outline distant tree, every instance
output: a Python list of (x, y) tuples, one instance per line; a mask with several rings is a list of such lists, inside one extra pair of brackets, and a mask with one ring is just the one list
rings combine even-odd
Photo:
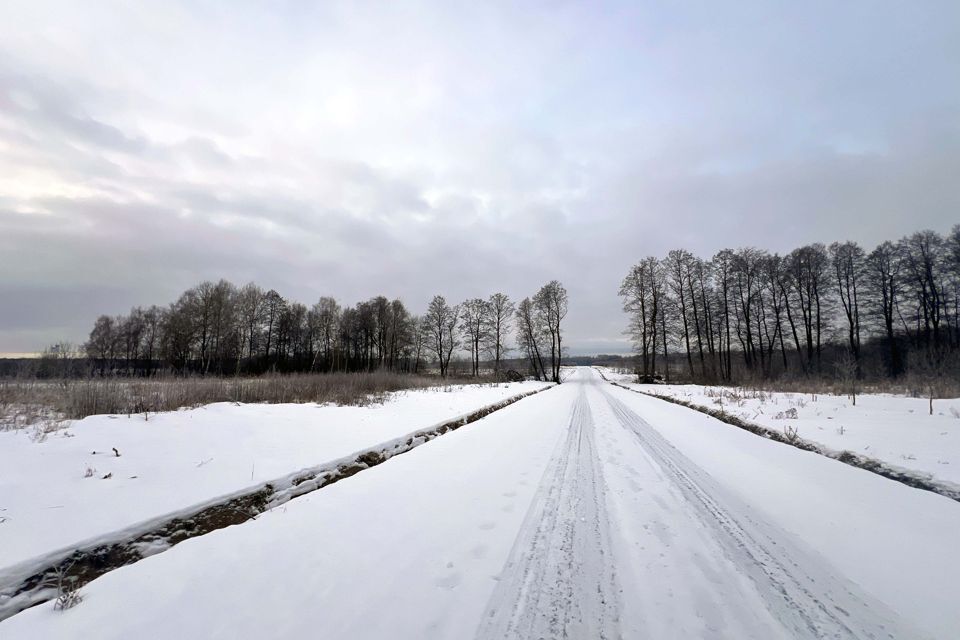
[(428, 349), (428, 345), (431, 334), (431, 327), (427, 317), (413, 316), (410, 323), (412, 330), (412, 342), (413, 372), (418, 373), (421, 360), (425, 351)]
[(763, 375), (770, 377), (773, 366), (774, 354), (778, 341), (782, 364), (784, 372), (789, 368), (785, 337), (784, 315), (787, 308), (787, 297), (782, 286), (784, 275), (784, 260), (779, 254), (766, 255), (761, 268), (761, 293), (767, 302), (768, 312), (764, 314), (763, 326), (768, 332), (771, 324), (773, 328), (772, 335), (768, 335), (766, 365)]
[(693, 360), (691, 351), (690, 322), (692, 315), (692, 292), (690, 288), (690, 276), (695, 257), (686, 250), (671, 250), (662, 264), (667, 274), (667, 282), (673, 295), (673, 300), (676, 304), (679, 321), (678, 325), (681, 330), (680, 334), (684, 345), (690, 378), (694, 376)]
[(728, 381), (732, 379), (732, 361), (731, 316), (733, 309), (731, 286), (735, 256), (732, 250), (726, 249), (716, 254), (711, 261), (715, 285), (716, 307), (718, 316), (716, 324), (717, 328), (717, 337), (721, 363), (721, 377)]
[(931, 361), (938, 357), (941, 345), (941, 323), (943, 312), (942, 270), (944, 242), (942, 238), (932, 231), (926, 230), (904, 238), (897, 244), (903, 259), (902, 268), (903, 284), (915, 302), (915, 310), (913, 314), (914, 340), (925, 349), (927, 359)]
[(141, 351), (144, 361), (144, 375), (149, 376), (153, 373), (154, 367), (154, 363), (157, 358), (159, 348), (162, 338), (161, 330), (164, 322), (164, 317), (165, 311), (154, 304), (143, 313), (143, 330), (141, 346)]
[(849, 356), (853, 358), (855, 365), (855, 374), (857, 378), (862, 377), (861, 364), (861, 327), (859, 305), (859, 297), (862, 285), (865, 257), (863, 249), (854, 242), (832, 243), (829, 249), (831, 263), (836, 284), (844, 315), (847, 321), (849, 350)]
[(515, 306), (507, 295), (499, 292), (491, 295), (488, 301), (489, 313), (487, 319), (487, 325), (485, 329), (487, 348), (494, 360), (494, 372), (499, 375), (501, 368), (501, 361), (504, 355), (508, 350), (506, 339), (510, 333), (512, 319), (516, 310)]
[(256, 357), (261, 336), (261, 329), (266, 313), (266, 293), (254, 283), (250, 282), (242, 287), (237, 294), (237, 320), (240, 333), (240, 339), (243, 348), (238, 355), (237, 368), (237, 374), (240, 369), (240, 360), (243, 356), (243, 349), (246, 349), (246, 356), (250, 361)]
[(336, 345), (336, 337), (338, 332), (341, 315), (340, 305), (331, 297), (321, 297), (312, 309), (315, 326), (320, 344), (317, 353), (322, 355), (323, 368), (329, 371), (333, 370), (336, 366), (334, 349)]
[(546, 380), (547, 376), (542, 355), (543, 351), (542, 344), (546, 330), (533, 302), (528, 298), (524, 298), (517, 306), (516, 312), (517, 330), (517, 340), (520, 347), (525, 353), (532, 373), (539, 380)]
[(114, 318), (106, 315), (102, 315), (97, 318), (84, 349), (98, 364), (102, 375), (111, 366), (114, 358), (117, 341)]
[(482, 345), (487, 341), (487, 332), (489, 325), (490, 307), (486, 300), (479, 298), (474, 298), (463, 302), (460, 306), (460, 328), (462, 337), (466, 343), (471, 356), (471, 363), (472, 375), (476, 377), (479, 373)]
[(633, 267), (621, 283), (620, 295), (623, 300), (623, 309), (631, 316), (627, 332), (641, 356), (641, 369), (640, 373), (643, 378), (652, 378), (656, 371), (658, 324), (662, 321), (665, 325), (665, 317), (661, 319), (665, 285), (665, 275), (661, 265), (654, 257), (648, 257)]
[(821, 364), (823, 336), (826, 328), (826, 317), (829, 310), (824, 296), (829, 290), (827, 279), (829, 260), (825, 247), (820, 243), (802, 247), (793, 251), (788, 258), (788, 270), (792, 296), (792, 306), (799, 310), (805, 337), (806, 351), (805, 371), (810, 372), (814, 367), (819, 373)]
[(160, 348), (164, 358), (176, 371), (182, 372), (186, 370), (191, 360), (195, 341), (195, 330), (191, 318), (189, 297), (185, 294), (175, 303), (171, 304), (163, 317), (161, 328), (161, 341)]
[(430, 327), (432, 339), (432, 345), (439, 364), (441, 377), (446, 377), (449, 367), (450, 360), (453, 352), (459, 345), (457, 328), (460, 311), (459, 305), (450, 306), (442, 295), (433, 298), (427, 310), (426, 321)]
[(413, 336), (412, 317), (401, 300), (395, 298), (391, 303), (389, 317), (389, 325), (386, 333), (388, 345), (388, 365), (391, 370), (398, 371), (401, 367), (401, 361), (405, 354), (409, 355)]
[(566, 290), (559, 281), (554, 280), (542, 287), (534, 297), (533, 302), (538, 314), (550, 337), (550, 344), (551, 380), (556, 383), (561, 383), (560, 372), (562, 353), (562, 337), (561, 324), (568, 311), (568, 295)]
[(278, 329), (281, 316), (287, 305), (286, 301), (282, 297), (279, 293), (272, 289), (264, 295), (263, 321), (264, 325), (263, 329), (264, 335), (264, 358), (268, 364), (271, 360), (271, 347), (275, 345), (276, 341), (276, 334)]

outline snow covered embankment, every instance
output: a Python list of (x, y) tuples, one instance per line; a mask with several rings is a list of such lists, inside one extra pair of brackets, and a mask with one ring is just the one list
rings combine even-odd
[[(854, 407), (846, 397), (812, 394), (755, 392), (738, 389), (689, 385), (641, 385), (623, 382), (622, 377), (605, 373), (605, 377), (617, 386), (693, 409), (760, 436), (828, 457), (919, 489), (927, 490), (960, 502), (960, 421), (942, 411), (932, 417), (923, 413), (927, 400), (883, 395), (858, 395), (858, 405)], [(942, 400), (949, 410), (957, 411), (958, 400)]]
[(416, 447), (454, 429), (477, 420), (521, 399), (550, 387), (538, 384), (508, 385), (511, 390), (532, 389), (392, 440), (371, 446), (363, 450), (210, 500), (88, 539), (84, 542), (0, 570), (0, 620), (28, 607), (56, 596), (53, 577), (61, 572), (84, 583), (109, 571), (162, 551), (179, 542), (224, 527), (244, 522), (295, 497), (326, 486)]

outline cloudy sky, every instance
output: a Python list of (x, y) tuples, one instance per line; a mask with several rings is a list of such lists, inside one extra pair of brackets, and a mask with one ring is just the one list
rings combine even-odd
[(35, 352), (56, 339), (83, 340), (96, 315), (172, 300), (184, 289), (204, 279), (252, 280), (308, 304), (325, 294), (348, 304), (380, 293), (401, 298), (418, 312), (436, 292), (454, 301), (502, 290), (519, 299), (555, 277), (569, 288), (568, 340), (575, 352), (611, 351), (624, 346), (617, 287), (631, 263), (681, 246), (706, 257), (723, 247), (753, 245), (784, 252), (804, 242), (855, 239), (868, 246), (925, 227), (945, 232), (960, 216), (960, 3), (920, 1), (822, 2), (384, 2), (58, 2), (6, 0), (0, 6), (0, 352)]

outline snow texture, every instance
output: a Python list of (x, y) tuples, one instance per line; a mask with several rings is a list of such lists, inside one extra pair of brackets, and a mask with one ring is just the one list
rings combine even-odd
[(307, 404), (245, 405), (218, 403), (195, 409), (149, 415), (121, 416), (101, 415), (74, 422), (42, 443), (32, 441), (26, 432), (0, 432), (0, 510), (0, 574), (15, 565), (114, 537), (125, 530), (149, 530), (150, 524), (214, 503), (302, 469), (335, 460), (383, 442), (546, 385), (538, 382), (491, 385), (470, 385), (391, 393), (383, 403), (360, 407)]
[(717, 638), (955, 638), (960, 625), (954, 581), (960, 570), (955, 541), (960, 525), (960, 504), (728, 425), (703, 414), (606, 384), (590, 369), (578, 369), (560, 386), (531, 397), (346, 480), (291, 501), (245, 524), (216, 531), (101, 577), (84, 587), (82, 604), (60, 613), (48, 602), (0, 623), (0, 639), (327, 637), (374, 638), (696, 637)]
[(641, 385), (629, 383), (633, 376), (617, 376), (605, 370), (604, 375), (643, 392), (672, 398), (715, 411), (722, 409), (724, 413), (777, 432), (796, 429), (797, 437), (835, 452), (847, 451), (883, 462), (891, 467), (913, 471), (920, 477), (928, 477), (960, 490), (960, 399), (934, 399), (934, 415), (929, 415), (928, 399), (882, 394), (858, 394), (856, 407), (848, 396), (753, 391), (741, 388), (717, 387), (693, 385)]

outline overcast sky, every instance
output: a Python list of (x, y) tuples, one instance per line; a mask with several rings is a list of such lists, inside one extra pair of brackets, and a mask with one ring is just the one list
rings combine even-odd
[(551, 279), (561, 279), (571, 294), (566, 339), (576, 353), (624, 349), (618, 283), (633, 262), (681, 246), (707, 258), (722, 247), (753, 245), (783, 252), (808, 241), (858, 240), (868, 247), (925, 227), (944, 232), (960, 219), (960, 1), (782, 2), (422, 2), (57, 2), (6, 0), (0, 6), (0, 352), (33, 352), (60, 338), (82, 342), (98, 313), (124, 313), (133, 305), (164, 304), (203, 279), (253, 280), (307, 305), (328, 294), (347, 304), (378, 294), (401, 298), (418, 313), (436, 292), (454, 301), (502, 290), (518, 300)]

